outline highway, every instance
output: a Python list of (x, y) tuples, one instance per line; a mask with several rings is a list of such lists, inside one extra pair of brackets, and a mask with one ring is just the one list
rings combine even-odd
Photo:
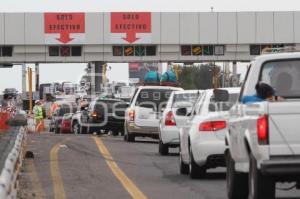
[[(156, 140), (140, 138), (134, 143), (128, 143), (124, 142), (122, 137), (106, 135), (101, 136), (85, 135), (72, 135), (70, 134), (58, 135), (46, 132), (41, 134), (29, 134), (28, 141), (27, 150), (34, 152), (34, 159), (26, 159), (22, 173), (20, 177), (20, 184), (19, 199), (29, 199), (33, 198), (50, 199), (98, 199), (102, 198), (109, 199), (121, 198), (127, 199), (131, 198), (138, 199), (181, 199), (185, 198), (192, 199), (226, 199), (226, 194), (225, 169), (221, 168), (209, 171), (205, 179), (197, 180), (191, 180), (188, 176), (180, 175), (178, 168), (178, 149), (172, 149), (170, 156), (160, 156), (158, 152)], [(294, 189), (288, 192), (280, 191), (277, 192), (277, 198), (284, 199), (294, 199), (299, 198), (300, 192)], [(286, 187), (291, 186), (286, 184), (277, 186)]]

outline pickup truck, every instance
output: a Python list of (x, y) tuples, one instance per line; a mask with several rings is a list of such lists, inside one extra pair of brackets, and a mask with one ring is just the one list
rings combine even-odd
[[(251, 63), (248, 69), (240, 94), (238, 102), (231, 108), (228, 123), (228, 131), (225, 137), (225, 143), (228, 147), (225, 153), (227, 168), (227, 194), (229, 199), (270, 199), (275, 198), (275, 186), (276, 182), (283, 182), (294, 183), (292, 187), (299, 187), (300, 177), (300, 130), (298, 122), (300, 122), (300, 53), (294, 52), (282, 52), (274, 54), (267, 54), (256, 57)], [(255, 85), (259, 82), (263, 82), (268, 84), (275, 89), (275, 93), (274, 100), (268, 100), (259, 102), (247, 103), (243, 103), (243, 97), (256, 95)], [(279, 100), (275, 97), (279, 96)]]

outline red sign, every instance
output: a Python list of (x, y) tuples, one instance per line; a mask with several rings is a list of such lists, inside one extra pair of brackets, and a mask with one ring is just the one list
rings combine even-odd
[(73, 40), (73, 38), (70, 38), (70, 33), (85, 33), (85, 13), (44, 13), (44, 29), (45, 33), (49, 34), (54, 33), (59, 33), (61, 38), (57, 38), (57, 40), (64, 44), (69, 42)]
[(115, 13), (111, 13), (111, 33), (126, 33), (126, 38), (122, 38), (126, 41), (130, 43), (133, 43), (139, 39), (139, 38), (136, 37), (136, 33), (151, 33), (151, 13), (149, 12), (113, 12)]
[(138, 63), (129, 63), (129, 70), (132, 71), (138, 71), (140, 66), (140, 64)]

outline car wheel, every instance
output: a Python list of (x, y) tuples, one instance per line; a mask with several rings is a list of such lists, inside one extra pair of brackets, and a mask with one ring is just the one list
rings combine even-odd
[(114, 136), (118, 136), (119, 134), (119, 132), (117, 131), (112, 131), (112, 135)]
[(55, 128), (54, 130), (55, 134), (59, 134), (60, 132), (60, 128), (56, 127)]
[(135, 136), (131, 134), (129, 134), (129, 133), (126, 127), (125, 126), (124, 139), (125, 141), (130, 142), (134, 142), (135, 140)]
[(247, 199), (248, 197), (248, 187), (247, 174), (235, 172), (235, 165), (234, 161), (231, 156), (230, 152), (228, 151), (226, 154), (226, 163), (227, 167), (226, 177), (227, 193), (228, 199)]
[(167, 144), (163, 144), (163, 143), (160, 139), (159, 141), (159, 153), (162, 155), (168, 155), (169, 151), (169, 148)]
[(121, 136), (124, 136), (125, 132), (124, 134), (124, 129), (123, 129), (119, 132), (121, 132)]
[(127, 142), (134, 142), (135, 140), (135, 136), (131, 134), (128, 134), (127, 137)]
[(80, 130), (80, 134), (87, 134), (88, 132), (88, 128), (83, 126), (79, 125), (80, 129), (79, 127)]
[(72, 130), (74, 134), (80, 134), (80, 126), (76, 121), (73, 125)]
[(180, 152), (179, 155), (179, 162), (180, 174), (184, 174), (185, 175), (189, 174), (189, 165), (183, 162), (181, 152), (181, 148), (179, 147)]
[(204, 177), (206, 173), (206, 168), (204, 164), (204, 166), (200, 166), (195, 162), (191, 146), (190, 145), (190, 150), (189, 159), (190, 157), (189, 166), (189, 172), (190, 178), (195, 179), (203, 178)]
[(270, 177), (262, 175), (261, 171), (257, 168), (257, 162), (254, 156), (251, 153), (250, 157), (250, 161), (249, 180), (249, 199), (266, 199), (266, 198), (270, 199), (274, 199), (275, 197), (275, 183)]

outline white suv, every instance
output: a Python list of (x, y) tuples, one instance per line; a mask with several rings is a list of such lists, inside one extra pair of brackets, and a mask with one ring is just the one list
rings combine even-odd
[[(263, 55), (255, 58), (248, 70), (244, 84), (241, 91), (239, 101), (230, 111), (229, 130), (226, 136), (226, 143), (230, 149), (226, 151), (227, 167), (227, 194), (229, 199), (271, 199), (275, 197), (275, 182), (296, 182), (299, 188), (300, 174), (300, 132), (299, 128), (300, 114), (300, 53), (279, 53), (275, 54)], [(257, 102), (245, 103), (245, 99), (250, 96), (256, 97), (255, 85), (259, 82), (263, 82), (272, 86), (275, 90), (275, 95), (280, 96), (281, 100), (275, 100)]]
[(135, 93), (130, 103), (130, 105), (125, 114), (124, 135), (124, 140), (130, 142), (135, 141), (135, 137), (139, 136), (146, 137), (151, 137), (157, 139), (159, 135), (158, 136), (159, 128), (159, 121), (161, 110), (165, 107), (168, 100), (172, 92), (175, 91), (183, 90), (182, 88), (162, 86), (141, 86), (136, 89)]
[[(188, 118), (187, 113), (190, 112), (194, 104), (197, 100), (203, 91), (199, 90), (186, 90), (182, 91), (173, 91), (162, 114), (159, 125), (159, 153), (162, 155), (167, 155), (169, 151), (169, 147), (179, 147), (179, 128), (183, 126)], [(186, 112), (180, 112), (180, 110), (184, 110)], [(181, 109), (185, 107), (187, 109)]]

